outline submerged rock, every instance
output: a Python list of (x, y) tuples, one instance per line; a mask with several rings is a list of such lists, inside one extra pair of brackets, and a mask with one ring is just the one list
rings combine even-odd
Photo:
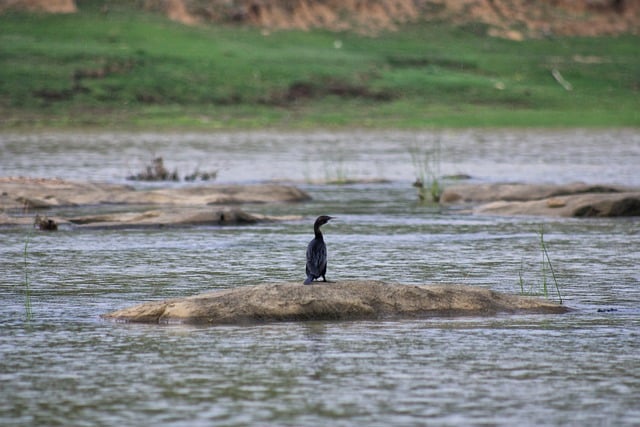
[(640, 189), (610, 185), (591, 185), (580, 183), (573, 183), (564, 185), (536, 184), (468, 184), (453, 186), (446, 189), (443, 193), (441, 199), (441, 204), (471, 204), (476, 205), (473, 209), (473, 213), (500, 215), (535, 215), (577, 217), (601, 217), (640, 216)]
[(375, 281), (354, 280), (341, 282), (306, 286), (300, 283), (265, 284), (215, 291), (188, 297), (145, 303), (106, 314), (102, 318), (120, 321), (150, 323), (232, 324), (248, 324), (264, 322), (321, 320), (352, 320), (490, 315), (501, 313), (566, 313), (568, 308), (545, 299), (505, 294), (477, 287), (460, 285), (408, 285)]

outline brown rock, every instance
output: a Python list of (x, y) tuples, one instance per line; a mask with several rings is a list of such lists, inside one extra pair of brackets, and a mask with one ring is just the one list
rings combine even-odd
[(608, 185), (592, 185), (581, 183), (573, 183), (560, 185), (548, 184), (526, 184), (516, 183), (512, 184), (497, 183), (493, 184), (462, 184), (449, 187), (444, 190), (440, 201), (445, 204), (456, 203), (473, 203), (488, 202), (500, 200), (505, 201), (523, 201), (538, 200), (562, 196), (589, 193), (617, 193), (635, 190), (624, 186)]
[(552, 208), (558, 208), (566, 206), (566, 201), (562, 199), (558, 198), (551, 198), (546, 200), (547, 207)]
[[(101, 213), (99, 207), (95, 208), (96, 213), (91, 215), (60, 217), (51, 218), (59, 225), (73, 224), (77, 227), (90, 228), (209, 225), (247, 224), (264, 221), (294, 219), (294, 217), (273, 217), (248, 213), (236, 207), (220, 206), (247, 203), (296, 202), (311, 199), (306, 193), (293, 186), (271, 184), (259, 185), (208, 185), (139, 190), (129, 186), (98, 183), (89, 183), (52, 179), (5, 177), (0, 180), (0, 225), (27, 225), (33, 221), (32, 211), (46, 208), (113, 204), (122, 205), (121, 212)], [(139, 211), (140, 205), (155, 207), (151, 210)]]
[(0, 210), (68, 206), (111, 204), (164, 205), (199, 206), (222, 204), (283, 202), (295, 202), (309, 200), (309, 195), (293, 186), (272, 184), (238, 185), (227, 185), (217, 184), (145, 190), (137, 190), (131, 186), (112, 184), (71, 181), (66, 180), (16, 177), (0, 178)]
[(535, 215), (577, 217), (594, 216), (601, 217), (640, 216), (640, 190), (623, 186), (607, 185), (591, 185), (580, 183), (573, 183), (564, 185), (538, 184), (465, 184), (449, 187), (442, 194), (441, 203), (446, 205), (457, 204), (476, 204), (473, 213), (499, 215)]
[(567, 196), (559, 199), (524, 201), (497, 201), (481, 205), (474, 209), (474, 213), (500, 215), (518, 215), (576, 217), (615, 217), (640, 216), (640, 192), (626, 192), (620, 193), (604, 194), (600, 193)]
[(238, 208), (175, 208), (163, 210), (152, 210), (140, 212), (127, 212), (80, 216), (68, 218), (68, 222), (80, 228), (129, 228), (152, 227), (199, 226), (206, 225), (231, 225), (252, 224), (260, 222), (299, 219), (299, 217), (289, 216), (268, 216), (248, 213)]
[(106, 314), (102, 318), (120, 321), (151, 323), (238, 324), (284, 321), (382, 319), (490, 315), (501, 313), (566, 313), (568, 308), (545, 299), (505, 294), (477, 287), (460, 285), (408, 285), (387, 283), (376, 281), (352, 281), (304, 286), (298, 283), (263, 284), (216, 291), (188, 297), (145, 303)]

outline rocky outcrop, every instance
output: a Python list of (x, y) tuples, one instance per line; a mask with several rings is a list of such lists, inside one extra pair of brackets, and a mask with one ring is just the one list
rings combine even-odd
[(289, 215), (285, 216), (272, 216), (250, 213), (236, 207), (206, 208), (179, 207), (163, 210), (159, 209), (129, 212), (131, 211), (105, 213), (101, 214), (61, 217), (62, 216), (12, 216), (5, 214), (0, 214), (0, 226), (32, 226), (44, 231), (55, 231), (60, 226), (77, 229), (107, 229), (130, 228), (152, 228), (198, 226), (238, 225), (266, 222), (294, 220), (300, 220), (300, 216)]
[(441, 203), (445, 205), (471, 205), (473, 213), (499, 215), (519, 215), (577, 217), (607, 217), (640, 216), (640, 189), (610, 185), (591, 185), (580, 183), (563, 185), (527, 184), (466, 184), (449, 187), (443, 193), (441, 197)]
[(15, 209), (37, 209), (68, 206), (111, 204), (197, 206), (249, 203), (295, 202), (310, 200), (307, 194), (293, 186), (270, 184), (240, 185), (226, 185), (218, 184), (161, 188), (138, 190), (133, 187), (125, 185), (71, 181), (67, 180), (15, 177), (0, 178), (0, 210)]
[(597, 194), (589, 194), (558, 197), (548, 199), (520, 202), (498, 201), (481, 205), (473, 210), (477, 214), (511, 215), (555, 216), (566, 217), (619, 217), (640, 216), (640, 192), (633, 193)]
[(387, 319), (490, 315), (501, 313), (566, 313), (568, 308), (545, 299), (505, 294), (477, 287), (460, 285), (408, 285), (375, 281), (354, 281), (340, 282), (305, 286), (301, 283), (277, 283), (246, 286), (216, 291), (188, 297), (145, 303), (106, 314), (102, 318), (120, 321), (150, 323), (232, 324), (252, 324), (264, 322), (322, 320), (374, 320)]
[[(34, 221), (28, 213), (45, 209), (94, 206), (95, 214), (76, 215), (69, 213), (64, 218), (53, 216), (48, 219), (59, 225), (67, 224), (76, 227), (98, 227), (102, 228), (164, 226), (245, 224), (272, 220), (291, 219), (291, 217), (272, 217), (248, 213), (238, 208), (227, 206), (248, 203), (300, 202), (311, 199), (306, 193), (293, 186), (271, 184), (257, 185), (202, 185), (138, 190), (131, 186), (101, 183), (82, 182), (53, 179), (7, 177), (0, 180), (0, 225), (28, 225)], [(100, 205), (119, 205), (118, 212), (101, 213)], [(152, 209), (139, 209), (151, 205)]]

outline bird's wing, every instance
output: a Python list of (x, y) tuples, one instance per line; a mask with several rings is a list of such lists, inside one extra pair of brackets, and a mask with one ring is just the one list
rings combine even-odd
[(309, 244), (307, 248), (306, 259), (307, 257), (307, 271), (316, 276), (320, 276), (323, 270), (325, 269), (327, 261), (327, 255), (326, 246), (323, 241), (320, 241), (314, 238)]

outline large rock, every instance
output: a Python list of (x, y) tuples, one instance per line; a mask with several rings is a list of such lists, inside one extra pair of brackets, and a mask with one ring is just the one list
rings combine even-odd
[(64, 226), (76, 229), (88, 229), (153, 228), (193, 226), (239, 225), (278, 221), (298, 220), (303, 217), (294, 215), (274, 216), (250, 213), (236, 207), (221, 207), (216, 208), (174, 208), (163, 210), (157, 209), (131, 212), (129, 211), (67, 217), (53, 216), (12, 216), (0, 212), (0, 226), (32, 226), (46, 230), (53, 230), (45, 226), (51, 222), (57, 226)]
[(505, 294), (477, 287), (458, 285), (408, 285), (387, 283), (376, 281), (346, 281), (342, 282), (306, 286), (300, 283), (263, 284), (216, 291), (188, 297), (145, 303), (101, 316), (106, 319), (131, 322), (154, 323), (235, 324), (285, 321), (381, 319), (490, 315), (501, 313), (564, 313), (570, 310), (566, 307), (544, 299)]
[(640, 216), (640, 189), (610, 185), (591, 185), (580, 183), (574, 183), (563, 185), (537, 184), (468, 184), (453, 186), (445, 190), (441, 197), (441, 203), (447, 205), (459, 204), (466, 205), (475, 205), (472, 212), (481, 214), (504, 215), (535, 215), (577, 217), (601, 217)]
[(126, 185), (74, 181), (55, 179), (13, 177), (0, 178), (0, 210), (15, 209), (38, 209), (65, 206), (72, 206), (110, 204), (165, 205), (199, 206), (218, 204), (258, 203), (279, 202), (293, 202), (309, 200), (309, 195), (294, 186), (270, 184), (238, 185), (226, 185), (218, 184), (137, 190), (133, 187)]
[(482, 203), (500, 200), (505, 201), (523, 201), (538, 200), (561, 196), (584, 194), (621, 193), (635, 190), (627, 187), (611, 185), (592, 185), (581, 183), (573, 183), (560, 185), (550, 184), (495, 183), (485, 184), (463, 184), (447, 187), (443, 192), (440, 199), (443, 204), (466, 203)]
[(640, 192), (630, 192), (628, 193), (602, 194), (589, 194), (558, 197), (541, 200), (519, 202), (499, 201), (484, 204), (475, 208), (474, 212), (480, 214), (503, 215), (559, 216), (564, 217), (617, 217), (640, 216)]
[(221, 225), (234, 225), (253, 224), (261, 222), (296, 220), (302, 218), (298, 216), (270, 216), (246, 212), (236, 207), (226, 208), (175, 208), (163, 210), (151, 210), (139, 212), (127, 212), (90, 215), (73, 217), (60, 221), (61, 223), (68, 222), (76, 228), (97, 228), (101, 229), (126, 228), (165, 227)]
[[(12, 226), (33, 224), (35, 215), (29, 215), (34, 211), (53, 208), (91, 206), (93, 213), (79, 216), (69, 211), (65, 217), (53, 216), (48, 218), (57, 224), (88, 228), (141, 227), (170, 226), (246, 224), (264, 221), (294, 219), (294, 217), (275, 217), (248, 213), (236, 207), (222, 206), (246, 203), (297, 202), (311, 199), (306, 193), (293, 186), (269, 184), (261, 185), (205, 185), (139, 190), (127, 185), (69, 181), (65, 180), (15, 177), (0, 178), (0, 225)], [(99, 205), (119, 205), (118, 212), (105, 212)], [(153, 209), (140, 210), (151, 205)]]

